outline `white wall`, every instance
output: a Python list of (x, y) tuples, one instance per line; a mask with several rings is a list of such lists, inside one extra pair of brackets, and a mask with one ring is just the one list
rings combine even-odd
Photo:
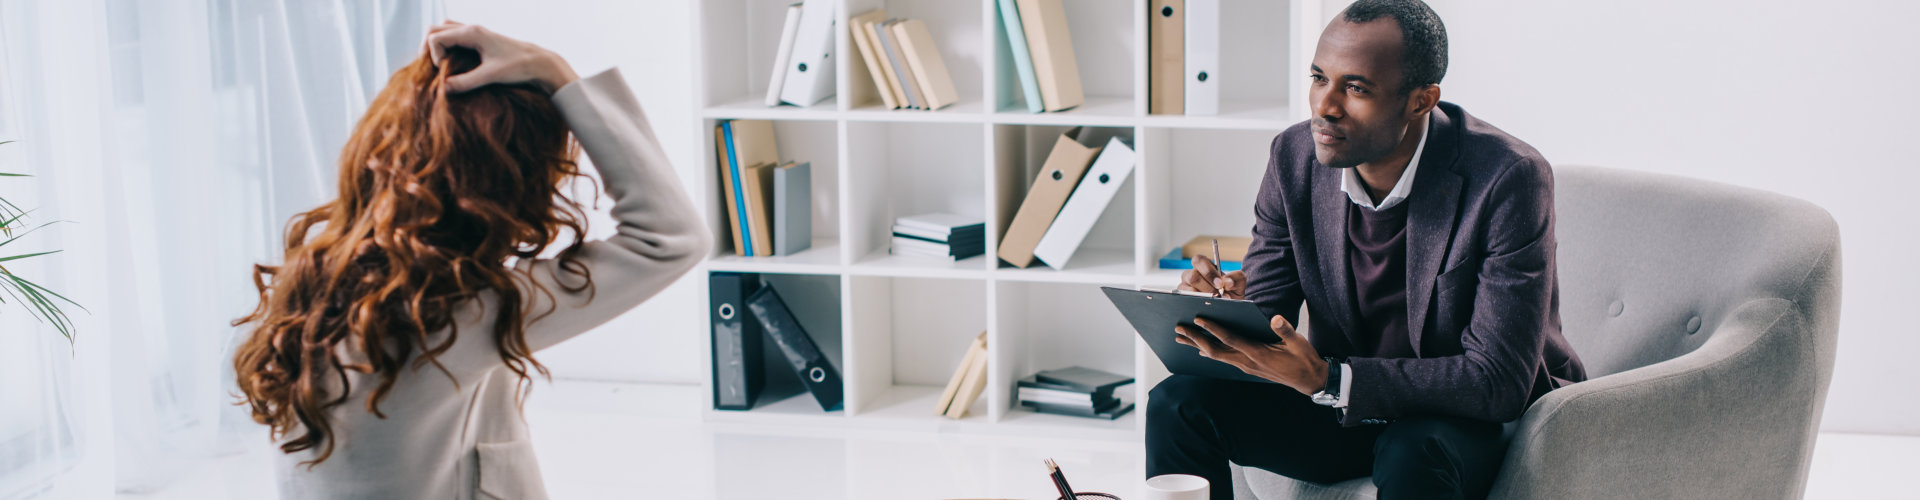
[(1920, 301), (1920, 260), (1914, 257), (1920, 218), (1913, 199), (1920, 182), (1920, 165), (1911, 149), (1920, 130), (1913, 118), (1920, 104), (1920, 32), (1910, 25), (1920, 14), (1920, 3), (1888, 1), (1706, 1), (1612, 2), (1441, 0), (1432, 2), (1449, 29), (1452, 62), (1442, 86), (1444, 97), (1539, 148), (1553, 163), (1597, 165), (1664, 172), (1748, 186), (1806, 199), (1832, 212), (1843, 236), (1843, 308), (1836, 366), (1822, 428), (1829, 431), (1920, 434), (1920, 366), (1910, 359), (1920, 348), (1920, 329), (1909, 314)]
[[(1920, 434), (1920, 365), (1907, 360), (1920, 349), (1920, 329), (1901, 312), (1920, 304), (1920, 259), (1907, 256), (1920, 242), (1920, 211), (1898, 187), (1920, 188), (1920, 164), (1899, 150), (1919, 136), (1920, 32), (1907, 25), (1920, 15), (1920, 3), (1885, 1), (1728, 1), (1592, 2), (1504, 0), (1434, 0), (1451, 36), (1451, 66), (1443, 86), (1445, 98), (1535, 145), (1555, 164), (1586, 164), (1666, 172), (1765, 189), (1809, 200), (1833, 212), (1844, 234), (1844, 304), (1837, 366), (1823, 425), (1827, 431)], [(707, 172), (697, 153), (691, 93), (691, 2), (658, 0), (634, 2), (572, 0), (541, 2), (537, 11), (508, 0), (448, 0), (452, 17), (536, 41), (569, 57), (583, 74), (613, 65), (623, 67), (688, 185)], [(698, 383), (705, 302), (694, 283), (684, 282), (614, 323), (541, 356), (559, 376)]]

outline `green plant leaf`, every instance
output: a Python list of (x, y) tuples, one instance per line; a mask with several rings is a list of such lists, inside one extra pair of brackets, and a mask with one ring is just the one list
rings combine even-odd
[(23, 259), (38, 256), (59, 253), (61, 250), (49, 251), (36, 253), (19, 255), (4, 257), (0, 257), (0, 262), (4, 262)]
[(30, 283), (16, 276), (10, 276), (14, 289), (26, 296), (26, 302), (33, 307), (30, 312), (36, 321), (50, 323), (65, 337), (71, 341), (70, 323), (65, 314), (32, 287)]
[[(32, 305), (34, 314), (36, 320), (50, 323), (60, 333), (70, 341), (72, 340), (72, 324), (69, 316), (50, 300), (41, 291), (52, 292), (40, 286), (17, 276), (9, 275), (16, 290), (26, 296), (26, 301)], [(65, 297), (59, 297), (70, 303)]]
[(32, 288), (36, 288), (41, 291), (51, 295), (67, 303), (80, 308), (84, 311), (88, 311), (84, 306), (53, 291), (35, 283), (16, 277), (17, 280)]
[(20, 239), (38, 230), (62, 221), (54, 221), (36, 226), (18, 235), (14, 235), (4, 240), (0, 240), (0, 246), (4, 246), (12, 242)]

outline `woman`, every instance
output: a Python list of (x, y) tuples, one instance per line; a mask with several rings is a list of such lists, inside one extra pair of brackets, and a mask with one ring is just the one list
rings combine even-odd
[[(710, 238), (618, 70), (580, 80), (562, 58), (542, 48), (471, 26), (449, 23), (434, 27), (428, 39), (429, 55), (396, 72), (357, 126), (342, 154), (338, 199), (292, 219), (282, 266), (255, 266), (262, 302), (242, 323), (253, 331), (234, 359), (239, 385), (255, 419), (268, 425), (284, 453), (278, 465), (282, 498), (532, 498), (545, 496), (520, 408), (532, 371), (547, 372), (531, 355), (603, 323), (661, 291), (708, 254)], [(569, 129), (589, 155), (613, 204), (619, 233), (602, 241), (584, 242), (584, 213), (562, 188), (580, 177)], [(572, 241), (543, 258), (563, 234)]]

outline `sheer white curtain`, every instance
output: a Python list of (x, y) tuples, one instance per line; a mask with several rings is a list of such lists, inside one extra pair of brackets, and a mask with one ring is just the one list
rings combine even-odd
[(230, 353), (236, 330), (227, 323), (247, 311), (255, 299), (249, 265), (273, 257), (285, 219), (331, 196), (337, 153), (351, 126), (394, 68), (417, 56), (426, 26), (442, 16), (438, 0), (0, 0), (0, 76), (0, 140), (20, 141), (0, 147), (0, 170), (33, 173), (33, 179), (0, 184), (0, 192), (24, 206), (41, 206), (40, 220), (74, 220), (35, 236), (32, 248), (67, 250), (18, 268), (86, 305), (92, 313), (75, 313), (80, 338), (72, 346), (16, 309), (0, 309), (0, 347), (14, 356), (0, 367), (0, 498), (91, 496), (159, 489), (212, 455), (265, 444), (263, 432), (232, 404)]

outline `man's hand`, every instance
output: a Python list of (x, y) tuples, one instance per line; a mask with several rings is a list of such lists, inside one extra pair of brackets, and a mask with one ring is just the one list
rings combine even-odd
[(536, 45), (495, 33), (479, 25), (467, 25), (451, 21), (447, 21), (431, 28), (426, 40), (426, 47), (436, 65), (443, 60), (446, 47), (463, 47), (479, 52), (482, 61), (479, 66), (465, 73), (449, 77), (446, 81), (450, 91), (458, 93), (497, 83), (502, 84), (533, 83), (541, 87), (549, 94), (578, 79), (570, 65), (557, 54)]
[(1284, 317), (1274, 315), (1269, 325), (1282, 342), (1273, 344), (1260, 343), (1226, 330), (1220, 325), (1197, 317), (1194, 322), (1204, 330), (1204, 335), (1185, 326), (1176, 326), (1176, 342), (1197, 348), (1204, 357), (1227, 363), (1249, 374), (1288, 386), (1306, 395), (1317, 393), (1325, 387), (1328, 376), (1328, 366), (1307, 339), (1295, 331), (1293, 327)]
[(1222, 297), (1234, 299), (1244, 299), (1246, 280), (1244, 273), (1240, 270), (1222, 274), (1216, 265), (1208, 256), (1196, 255), (1192, 260), (1193, 268), (1182, 273), (1178, 290), (1206, 293), (1222, 292)]

